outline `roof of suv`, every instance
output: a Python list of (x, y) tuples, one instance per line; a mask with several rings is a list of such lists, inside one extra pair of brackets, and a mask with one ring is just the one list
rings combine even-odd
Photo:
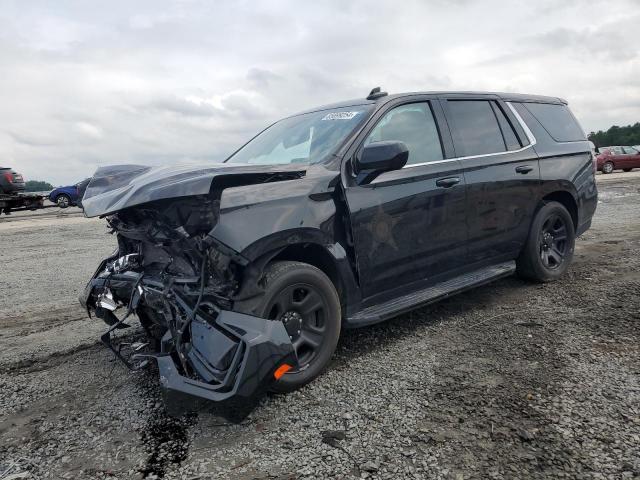
[(398, 98), (417, 95), (440, 95), (455, 96), (460, 95), (461, 97), (470, 96), (478, 96), (497, 97), (505, 101), (544, 103), (564, 105), (568, 104), (567, 100), (557, 97), (516, 93), (494, 92), (470, 91), (419, 91), (417, 92), (409, 92), (394, 94), (387, 94), (381, 95), (374, 99), (361, 98), (343, 101), (321, 106), (300, 112), (298, 114), (308, 113), (317, 111), (354, 106), (381, 103), (385, 103), (391, 100)]

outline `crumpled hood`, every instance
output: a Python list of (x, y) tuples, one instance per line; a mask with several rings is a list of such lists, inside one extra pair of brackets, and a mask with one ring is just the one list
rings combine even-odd
[(239, 185), (266, 182), (271, 175), (288, 174), (293, 178), (304, 175), (307, 165), (274, 165), (270, 166), (217, 163), (208, 163), (199, 165), (185, 165), (154, 167), (138, 165), (116, 165), (99, 168), (92, 177), (82, 200), (85, 216), (90, 217), (106, 215), (133, 206), (153, 201), (178, 197), (208, 194), (214, 179), (227, 176), (241, 176), (232, 184)]

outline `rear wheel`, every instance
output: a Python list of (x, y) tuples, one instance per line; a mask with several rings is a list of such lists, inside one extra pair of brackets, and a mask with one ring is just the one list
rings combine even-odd
[(626, 168), (622, 170), (625, 172), (631, 172), (632, 170), (632, 168)]
[(540, 282), (548, 282), (556, 279), (565, 273), (572, 260), (575, 242), (575, 231), (572, 218), (566, 208), (558, 202), (549, 202), (542, 206), (538, 211), (533, 221), (527, 242), (517, 261), (517, 270), (519, 275), (525, 278)]
[(322, 271), (308, 264), (290, 261), (279, 261), (268, 264), (262, 279), (265, 294), (251, 301), (237, 304), (235, 309), (240, 312), (283, 322), (299, 359), (299, 368), (284, 375), (273, 385), (272, 390), (278, 392), (287, 392), (292, 391), (310, 382), (326, 368), (336, 347), (340, 333), (341, 323), (341, 311), (339, 297), (332, 282)]
[(62, 194), (57, 197), (56, 202), (57, 206), (61, 208), (66, 208), (70, 206), (70, 197), (65, 194)]
[(614, 165), (612, 162), (608, 161), (606, 162), (605, 162), (602, 168), (602, 172), (605, 174), (607, 174), (612, 173), (614, 169)]

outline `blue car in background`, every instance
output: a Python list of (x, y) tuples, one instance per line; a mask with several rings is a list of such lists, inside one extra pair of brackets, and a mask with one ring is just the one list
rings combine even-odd
[(81, 201), (87, 186), (91, 178), (88, 178), (74, 185), (59, 187), (51, 191), (49, 195), (49, 200), (54, 203), (55, 203), (61, 208), (66, 208), (70, 206), (77, 206), (82, 207)]

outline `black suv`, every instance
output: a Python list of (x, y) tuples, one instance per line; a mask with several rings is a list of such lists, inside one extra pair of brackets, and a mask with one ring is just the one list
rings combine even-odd
[[(86, 216), (104, 216), (118, 238), (119, 251), (102, 262), (80, 301), (111, 326), (101, 339), (133, 369), (153, 358), (158, 363), (162, 385), (169, 391), (179, 391), (216, 401), (250, 398), (265, 390), (290, 391), (310, 381), (327, 367), (342, 329), (376, 323), (455, 293), (515, 273), (534, 281), (551, 281), (563, 275), (572, 260), (575, 237), (589, 229), (597, 201), (593, 156), (584, 133), (562, 98), (498, 93), (412, 93), (389, 95), (374, 88), (368, 97), (314, 109), (273, 123), (220, 164), (155, 167), (124, 165), (98, 169), (82, 199)], [(126, 347), (112, 343), (111, 331), (125, 326), (131, 314), (138, 316), (149, 340)]]
[(16, 194), (25, 190), (25, 183), (22, 175), (18, 173), (11, 168), (7, 167), (0, 167), (0, 194)]

